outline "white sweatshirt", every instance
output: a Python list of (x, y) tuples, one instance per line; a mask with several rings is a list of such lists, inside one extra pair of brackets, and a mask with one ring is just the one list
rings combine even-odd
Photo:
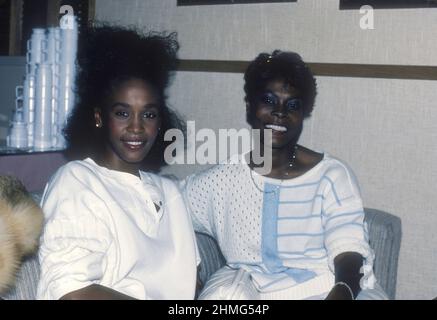
[[(152, 174), (140, 171), (140, 178), (130, 174), (111, 170), (99, 166), (89, 158), (83, 161), (73, 161), (60, 168), (47, 185), (42, 200), (42, 205), (45, 216), (45, 228), (41, 240), (39, 255), (41, 266), (41, 276), (37, 292), (37, 299), (58, 299), (68, 293), (93, 284), (99, 284), (139, 299), (194, 299), (197, 257), (195, 238), (190, 219), (178, 188), (171, 180)], [(162, 201), (158, 212), (153, 201)]]

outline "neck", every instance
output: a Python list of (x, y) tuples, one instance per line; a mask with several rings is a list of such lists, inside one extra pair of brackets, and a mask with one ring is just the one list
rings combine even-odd
[(96, 160), (96, 163), (108, 169), (127, 173), (134, 175), (138, 177), (139, 177), (140, 164), (134, 163), (128, 163), (124, 161), (120, 161), (119, 159), (109, 158), (110, 159), (106, 158), (103, 157)]
[[(287, 175), (288, 177), (288, 173), (291, 169), (290, 164), (295, 164), (296, 160), (297, 159), (293, 159), (293, 156), (296, 156), (296, 150), (297, 144), (291, 143), (286, 146), (281, 148), (274, 148), (269, 150), (272, 154), (272, 164), (270, 173), (265, 176), (267, 176), (276, 178), (281, 177)], [(259, 167), (253, 163), (252, 158), (250, 158), (250, 167), (253, 168)]]
[(292, 157), (294, 150), (294, 145), (288, 147), (284, 149), (272, 149), (272, 169), (275, 170), (280, 170), (288, 167), (292, 159)]

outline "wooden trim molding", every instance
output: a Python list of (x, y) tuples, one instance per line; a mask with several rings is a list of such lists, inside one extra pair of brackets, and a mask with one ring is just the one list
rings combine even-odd
[(222, 60), (188, 60), (184, 59), (179, 61), (178, 71), (204, 72), (212, 72), (235, 73), (243, 73), (247, 67), (248, 63), (247, 61), (238, 61), (234, 60), (230, 61)]
[(205, 5), (218, 5), (239, 4), (243, 4), (264, 3), (280, 3), (295, 2), (298, 0), (177, 0), (177, 6), (184, 6)]
[[(308, 63), (315, 76), (348, 77), (371, 78), (404, 79), (427, 80), (437, 80), (437, 66), (398, 65), (357, 64), (323, 63)], [(202, 72), (244, 73), (249, 61), (245, 61), (207, 60), (193, 60), (181, 59), (177, 71)]]
[(23, 0), (17, 0), (11, 1), (10, 16), (10, 20), (9, 43), (9, 55), (12, 56), (21, 55), (22, 26), (23, 2)]

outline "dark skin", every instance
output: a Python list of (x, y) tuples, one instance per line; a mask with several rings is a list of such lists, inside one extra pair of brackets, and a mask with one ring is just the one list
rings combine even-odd
[(104, 107), (95, 107), (95, 120), (100, 129), (103, 130), (106, 136), (105, 149), (104, 153), (96, 160), (99, 165), (106, 167), (110, 169), (129, 173), (138, 176), (143, 161), (154, 144), (161, 122), (159, 97), (156, 91), (151, 85), (144, 81), (139, 79), (131, 79), (121, 84), (105, 102)]
[[(271, 147), (272, 155), (272, 171), (264, 176), (272, 178), (283, 180), (299, 177), (317, 165), (323, 158), (323, 154), (318, 153), (297, 144), (299, 138), (302, 131), (304, 119), (302, 105), (299, 101), (299, 91), (295, 88), (281, 79), (276, 79), (267, 83), (265, 90), (252, 100), (252, 105), (247, 103), (247, 119), (253, 129), (272, 129), (272, 135)], [(334, 259), (335, 271), (335, 282), (344, 282), (351, 288), (355, 299), (361, 289), (359, 283), (362, 276), (360, 271), (363, 261), (361, 254), (353, 252), (346, 252), (339, 255)], [(352, 300), (351, 294), (347, 287), (342, 285), (336, 285), (332, 289), (325, 300)], [(290, 168), (291, 151), (297, 146), (295, 160)], [(256, 171), (257, 167), (250, 158), (250, 168)], [(271, 144), (262, 139), (262, 143)]]
[(84, 288), (71, 292), (63, 296), (60, 300), (136, 300), (129, 296), (123, 294), (117, 291), (101, 285), (94, 284)]
[[(137, 300), (129, 296), (121, 293), (117, 291), (101, 285), (94, 284), (84, 288), (71, 292), (63, 296), (60, 300)], [(203, 285), (198, 277), (196, 285), (196, 292), (195, 296), (197, 297)], [(199, 275), (199, 269), (198, 272)]]
[[(115, 89), (112, 95), (106, 103), (107, 107), (95, 108), (95, 121), (99, 128), (105, 131), (107, 138), (104, 155), (94, 160), (100, 165), (109, 169), (128, 173), (139, 176), (139, 171), (143, 161), (156, 139), (161, 121), (159, 112), (160, 108), (156, 91), (148, 83), (138, 79), (132, 79), (125, 82)], [(67, 300), (133, 300), (133, 298), (110, 288), (97, 284), (93, 284), (84, 288), (66, 294), (60, 299)]]
[[(345, 282), (351, 289), (355, 299), (361, 290), (360, 285), (360, 280), (363, 275), (360, 271), (363, 263), (363, 258), (359, 253), (353, 252), (346, 252), (339, 255), (334, 259), (335, 273), (335, 282)], [(326, 300), (352, 300), (351, 293), (345, 286), (341, 285), (336, 285), (330, 292), (326, 298)]]

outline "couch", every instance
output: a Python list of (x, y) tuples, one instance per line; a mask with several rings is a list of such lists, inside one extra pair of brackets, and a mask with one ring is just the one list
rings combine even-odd
[[(401, 239), (401, 220), (397, 217), (389, 213), (374, 209), (365, 208), (365, 218), (368, 224), (370, 244), (375, 253), (374, 271), (379, 283), (391, 299), (395, 298), (396, 283), (398, 263), (398, 259)], [(39, 275), (39, 267), (37, 255), (26, 257), (18, 273), (15, 285), (0, 297), (6, 300), (31, 300), (35, 299), (36, 291)], [(202, 261), (200, 267), (200, 278), (203, 283), (218, 269), (225, 264), (225, 260), (215, 240), (206, 234), (196, 233), (200, 253)], [(35, 194), (34, 197), (38, 201), (39, 195)]]

